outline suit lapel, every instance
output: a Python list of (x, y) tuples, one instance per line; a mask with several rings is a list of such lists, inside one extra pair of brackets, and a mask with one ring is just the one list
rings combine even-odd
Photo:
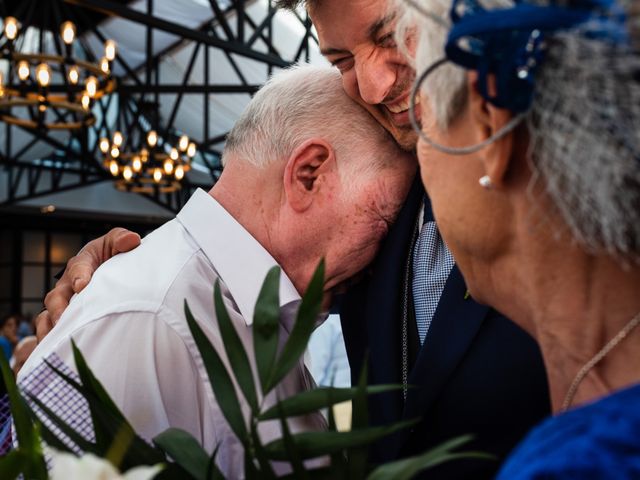
[(404, 418), (415, 418), (425, 414), (440, 393), (443, 386), (461, 360), (486, 317), (489, 307), (479, 304), (470, 298), (465, 299), (466, 285), (458, 267), (454, 266), (446, 284), (424, 344), (419, 354), (415, 365), (409, 377), (409, 384), (417, 388), (410, 389), (403, 415)]
[[(373, 384), (401, 383), (401, 313), (402, 287), (410, 241), (424, 193), (419, 176), (417, 176), (406, 200), (404, 206), (381, 248), (370, 280), (366, 304), (366, 312), (369, 350), (369, 381)], [(402, 411), (402, 395), (400, 391), (387, 395), (378, 395), (371, 398), (370, 410), (377, 423), (385, 423), (398, 420)]]

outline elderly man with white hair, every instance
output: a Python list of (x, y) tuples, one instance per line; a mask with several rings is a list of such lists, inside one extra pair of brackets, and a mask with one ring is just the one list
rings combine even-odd
[[(86, 433), (92, 423), (87, 411), (79, 406), (69, 387), (64, 388), (44, 360), (74, 368), (70, 340), (74, 339), (89, 365), (136, 430), (148, 440), (170, 426), (188, 430), (209, 452), (218, 447), (218, 463), (226, 477), (237, 478), (243, 474), (243, 451), (215, 400), (204, 366), (186, 322), (183, 307), (185, 298), (199, 324), (219, 353), (223, 350), (212, 297), (214, 283), (219, 279), (224, 302), (243, 343), (251, 345), (254, 308), (265, 275), (276, 264), (284, 269), (280, 279), (281, 335), (287, 337), (298, 302), (321, 258), (326, 260), (325, 292), (331, 291), (369, 264), (401, 205), (415, 171), (413, 159), (398, 148), (390, 135), (363, 109), (349, 99), (342, 89), (339, 73), (330, 68), (303, 66), (278, 73), (257, 93), (230, 133), (224, 154), (225, 171), (209, 193), (198, 190), (175, 218), (146, 237), (135, 251), (115, 257), (97, 270), (90, 285), (72, 300), (59, 325), (40, 343), (21, 371), (18, 382), (24, 392), (33, 394), (59, 415)], [(313, 386), (301, 361), (276, 389), (271, 400), (287, 397)], [(289, 424), (293, 432), (324, 427), (321, 415), (294, 418)], [(280, 435), (278, 425), (260, 431), (266, 441)]]

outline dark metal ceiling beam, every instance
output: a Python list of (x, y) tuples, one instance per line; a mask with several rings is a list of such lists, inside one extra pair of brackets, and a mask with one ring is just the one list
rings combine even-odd
[(164, 84), (159, 85), (152, 85), (149, 87), (142, 85), (120, 85), (118, 89), (121, 94), (138, 94), (147, 92), (165, 94), (188, 94), (217, 93), (226, 94), (244, 93), (253, 94), (261, 87), (258, 85), (205, 85)]
[[(86, 171), (82, 169), (29, 163), (25, 162), (18, 162), (4, 158), (0, 158), (0, 164), (5, 165), (9, 168), (8, 172), (6, 198), (0, 198), (0, 207), (24, 200), (35, 198), (102, 182), (111, 179), (105, 171)], [(61, 182), (63, 175), (75, 177), (76, 181), (66, 183), (62, 187)], [(44, 172), (49, 173), (49, 181), (40, 181)], [(26, 188), (26, 193), (19, 195), (20, 187)]]
[[(118, 87), (118, 91), (125, 94), (158, 93), (162, 94), (171, 93), (175, 94), (204, 93), (245, 93), (254, 94), (260, 87), (260, 85), (249, 85), (215, 84), (211, 85), (201, 84), (190, 84), (186, 85), (180, 84), (162, 84), (158, 85), (152, 84), (149, 86), (142, 84), (122, 84)], [(73, 86), (67, 87), (62, 84), (49, 86), (49, 92), (60, 93), (70, 91), (78, 93), (84, 90), (84, 86)], [(34, 93), (38, 92), (38, 87), (30, 86), (22, 89), (25, 91)], [(9, 88), (16, 87), (19, 85), (8, 85)]]
[(63, 0), (67, 3), (91, 9), (107, 15), (120, 17), (188, 39), (253, 59), (268, 64), (281, 67), (287, 67), (291, 63), (273, 55), (268, 55), (254, 50), (241, 43), (222, 40), (197, 30), (190, 29), (180, 25), (129, 8), (120, 4), (104, 0)]

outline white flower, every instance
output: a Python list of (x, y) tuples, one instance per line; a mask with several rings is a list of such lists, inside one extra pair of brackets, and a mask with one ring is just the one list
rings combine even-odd
[(77, 457), (69, 453), (55, 452), (52, 456), (53, 467), (49, 473), (50, 480), (150, 480), (162, 469), (162, 465), (148, 466), (140, 466), (131, 469), (124, 474), (122, 474), (109, 462), (90, 453), (85, 454), (81, 457)]

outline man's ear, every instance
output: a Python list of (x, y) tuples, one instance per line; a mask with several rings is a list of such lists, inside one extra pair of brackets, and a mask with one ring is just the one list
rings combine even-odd
[(295, 149), (289, 157), (284, 170), (284, 191), (288, 202), (295, 211), (304, 211), (311, 205), (319, 189), (326, 180), (327, 176), (336, 166), (335, 152), (332, 146), (323, 139), (315, 138), (306, 141)]
[[(468, 75), (468, 94), (471, 117), (478, 130), (474, 135), (478, 142), (484, 141), (497, 133), (513, 118), (513, 114), (507, 109), (499, 108), (494, 105), (481, 96), (477, 87), (477, 72), (471, 71)], [(503, 186), (513, 159), (514, 137), (514, 132), (512, 131), (480, 150), (478, 154), (482, 159), (485, 171), (494, 186), (499, 187)], [(497, 93), (495, 76), (491, 75), (487, 80), (489, 94), (494, 97)]]

